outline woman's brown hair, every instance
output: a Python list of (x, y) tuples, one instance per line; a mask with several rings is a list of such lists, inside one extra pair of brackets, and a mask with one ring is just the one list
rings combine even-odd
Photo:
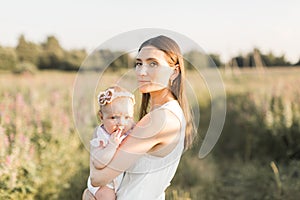
[[(193, 141), (195, 133), (191, 112), (187, 99), (185, 91), (185, 70), (183, 57), (180, 48), (176, 42), (170, 38), (162, 35), (152, 38), (151, 38), (143, 43), (139, 48), (138, 53), (144, 47), (148, 46), (152, 46), (164, 52), (167, 60), (170, 66), (174, 66), (179, 67), (179, 75), (173, 80), (172, 84), (168, 84), (173, 95), (177, 100), (183, 111), (185, 118), (186, 122), (185, 139), (185, 149), (188, 149), (191, 145)], [(140, 110), (140, 119), (147, 114), (149, 105), (150, 95), (149, 93), (143, 93), (142, 98)]]

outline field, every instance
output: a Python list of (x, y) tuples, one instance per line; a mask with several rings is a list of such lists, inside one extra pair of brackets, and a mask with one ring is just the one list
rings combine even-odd
[[(198, 159), (198, 153), (206, 131), (211, 114), (210, 107), (212, 103), (204, 80), (199, 79), (199, 74), (192, 71), (188, 72), (188, 79), (191, 85), (197, 85), (198, 89), (196, 95), (197, 102), (193, 102), (193, 106), (199, 106), (200, 114), (199, 136), (195, 141), (192, 149), (184, 153), (181, 163), (171, 186), (167, 191), (167, 199), (181, 200), (194, 199), (246, 199), (276, 199), (295, 200), (300, 198), (300, 86), (300, 67), (288, 68), (283, 67), (262, 70), (250, 69), (227, 71), (220, 71), (226, 90), (226, 118), (224, 128), (220, 138), (212, 152), (203, 159)], [(9, 73), (0, 72), (0, 199), (81, 199), (81, 194), (85, 186), (88, 173), (88, 152), (84, 143), (90, 136), (88, 131), (86, 135), (79, 134), (73, 120), (72, 97), (76, 73), (70, 73), (51, 71), (42, 71), (35, 74), (14, 75)], [(121, 73), (107, 73), (102, 82), (111, 83), (118, 79)], [(87, 116), (88, 121), (86, 130), (91, 130), (97, 123), (95, 116)], [(88, 99), (84, 99), (80, 109), (89, 109)]]

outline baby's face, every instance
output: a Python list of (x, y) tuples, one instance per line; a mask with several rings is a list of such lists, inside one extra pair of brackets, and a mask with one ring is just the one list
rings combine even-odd
[(133, 124), (133, 119), (134, 105), (131, 99), (129, 98), (123, 97), (122, 97), (114, 99), (110, 104), (105, 105), (102, 110), (103, 117), (102, 120), (104, 127), (109, 134), (110, 134), (114, 132), (119, 129), (123, 129), (122, 134), (126, 133), (132, 126)]

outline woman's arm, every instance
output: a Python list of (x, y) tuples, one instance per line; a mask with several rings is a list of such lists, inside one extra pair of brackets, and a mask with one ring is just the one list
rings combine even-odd
[(106, 147), (102, 148), (101, 147), (97, 148), (93, 147), (92, 151), (91, 149), (91, 153), (90, 157), (92, 165), (97, 169), (99, 169), (99, 170), (105, 167), (110, 162), (114, 155), (116, 151), (117, 148), (118, 147), (110, 143), (108, 143)]
[[(163, 148), (178, 141), (178, 136), (180, 133), (180, 122), (178, 118), (171, 112), (165, 109), (159, 109), (149, 113), (139, 121), (134, 129), (130, 135), (126, 137), (120, 146), (117, 150), (113, 158), (109, 164), (105, 168), (98, 170), (91, 166), (91, 181), (93, 186), (101, 186), (105, 185), (127, 169), (134, 164), (137, 159), (138, 159), (146, 153), (151, 152), (151, 150), (158, 150)], [(156, 146), (161, 146), (161, 148), (157, 149)]]
[(108, 144), (105, 147), (102, 143), (100, 147), (95, 147), (91, 146), (91, 151), (90, 158), (94, 167), (97, 169), (101, 169), (103, 168), (110, 162), (114, 155), (118, 147), (122, 140), (121, 135), (121, 131), (123, 130), (119, 130), (111, 134)]
[(96, 200), (96, 199), (91, 192), (87, 189), (85, 189), (82, 195), (82, 200)]

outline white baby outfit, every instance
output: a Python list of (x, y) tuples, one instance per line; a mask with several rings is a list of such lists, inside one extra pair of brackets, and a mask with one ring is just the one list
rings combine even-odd
[[(90, 142), (91, 145), (95, 147), (99, 147), (100, 141), (102, 142), (105, 147), (108, 144), (110, 136), (110, 134), (106, 132), (103, 126), (103, 125), (97, 127), (96, 138), (92, 139)], [(115, 190), (115, 192), (116, 192), (122, 180), (124, 173), (123, 173), (118, 176), (111, 182), (106, 185), (108, 187)], [(100, 187), (95, 187), (91, 185), (91, 181), (90, 176), (88, 177), (87, 186), (88, 188), (91, 193), (95, 196), (96, 193)]]

